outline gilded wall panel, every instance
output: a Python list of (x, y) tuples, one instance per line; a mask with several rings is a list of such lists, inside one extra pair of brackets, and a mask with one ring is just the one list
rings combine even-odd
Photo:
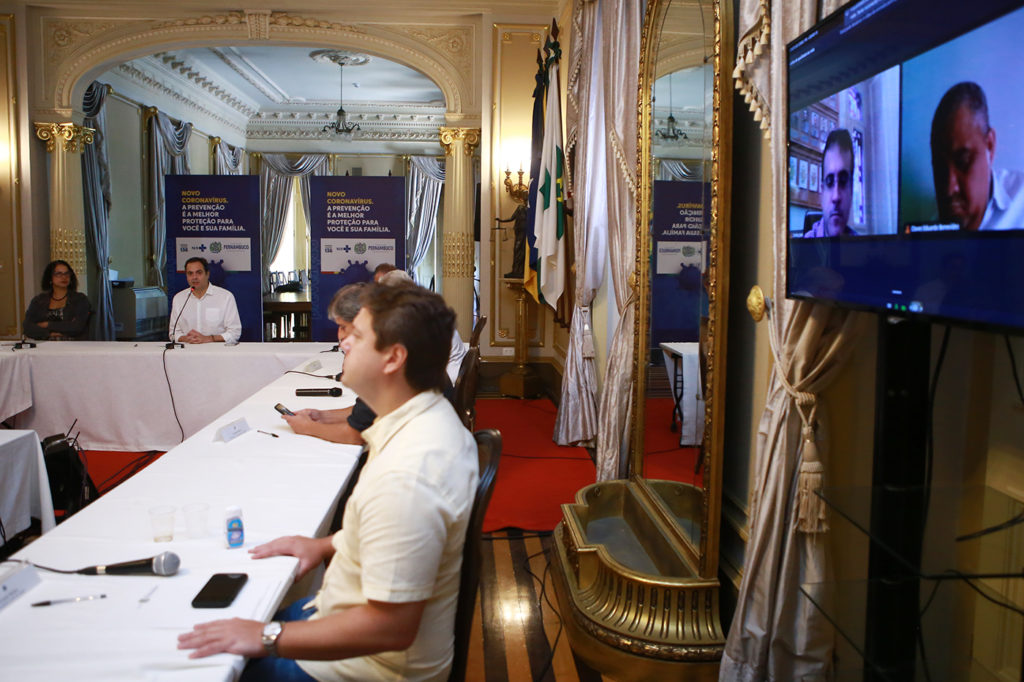
[(3, 57), (0, 73), (0, 291), (5, 292), (0, 298), (0, 337), (11, 338), (19, 336), (23, 307), (27, 303), (21, 284), (20, 232), (21, 222), (18, 198), (19, 166), (18, 161), (16, 59), (14, 28), (14, 17), (10, 15), (0, 15), (0, 53)]

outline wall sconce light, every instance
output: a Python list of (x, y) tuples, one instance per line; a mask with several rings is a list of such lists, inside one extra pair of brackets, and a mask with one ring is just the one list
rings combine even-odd
[(518, 181), (514, 183), (511, 178), (512, 172), (506, 167), (505, 174), (504, 185), (506, 190), (514, 201), (522, 205), (526, 205), (529, 192), (529, 186), (528, 182), (524, 183), (524, 172), (520, 166), (518, 173)]

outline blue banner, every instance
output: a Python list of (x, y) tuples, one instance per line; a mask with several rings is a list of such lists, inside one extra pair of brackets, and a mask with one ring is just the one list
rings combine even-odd
[(710, 184), (696, 181), (656, 181), (654, 185), (653, 202), (651, 279), (652, 287), (651, 310), (651, 348), (656, 349), (661, 342), (687, 342), (699, 340), (700, 318), (707, 313), (707, 299), (702, 280), (708, 257), (710, 210)]
[(374, 268), (383, 263), (390, 263), (399, 268), (405, 268), (405, 179), (401, 177), (314, 176), (310, 178), (310, 200), (312, 337), (313, 341), (334, 341), (337, 337), (337, 326), (327, 317), (326, 307), (337, 290), (348, 283), (371, 281)]
[(194, 256), (204, 257), (210, 263), (210, 283), (227, 289), (234, 295), (242, 325), (241, 341), (263, 341), (261, 261), (259, 176), (197, 175), (165, 175), (167, 251), (167, 277), (168, 311), (174, 294), (188, 286), (184, 271), (185, 260)]

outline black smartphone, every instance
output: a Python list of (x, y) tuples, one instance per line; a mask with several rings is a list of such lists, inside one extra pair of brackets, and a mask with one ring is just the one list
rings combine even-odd
[(219, 573), (212, 576), (192, 601), (192, 608), (226, 608), (231, 604), (248, 579), (248, 575), (244, 573)]
[(280, 402), (274, 406), (275, 411), (276, 410), (283, 415), (294, 416), (294, 413), (282, 404)]

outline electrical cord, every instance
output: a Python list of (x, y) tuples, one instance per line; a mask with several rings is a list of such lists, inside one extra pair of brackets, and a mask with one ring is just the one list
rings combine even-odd
[(162, 354), (162, 362), (165, 378), (169, 393), (170, 398), (172, 405), (172, 410), (181, 434), (181, 442), (183, 442), (185, 438), (183, 428), (178, 415), (166, 363), (166, 356), (168, 348), (165, 348)]
[(1012, 374), (1020, 401), (1024, 406), (1024, 391), (1022, 387), (1016, 364), (1015, 357), (1010, 340), (1009, 335), (1004, 335), (1005, 342), (1011, 366)]
[[(974, 539), (1018, 525), (1024, 521), (1024, 509), (1019, 513), (1007, 520), (979, 530), (955, 537), (955, 541), (959, 542)], [(1011, 371), (1020, 401), (1024, 406), (1024, 392), (1022, 389), (1015, 358), (1009, 335), (1004, 335), (1004, 339), (1011, 367)]]
[(926, 445), (925, 478), (923, 494), (923, 502), (921, 526), (922, 532), (927, 523), (928, 514), (930, 503), (932, 481), (934, 465), (934, 407), (937, 388), (952, 327), (946, 325), (929, 388), (926, 421)]
[(300, 371), (296, 370), (287, 370), (284, 374), (292, 373), (305, 375), (310, 377), (332, 379), (340, 382), (342, 377), (342, 371), (334, 375), (318, 375), (307, 372)]
[(21, 559), (4, 559), (1, 563), (16, 563), (28, 565), (38, 569), (57, 573), (68, 574), (75, 574), (79, 572), (73, 569), (73, 570), (58, 569), (37, 564), (33, 562)]
[[(541, 589), (538, 598), (538, 612), (543, 613), (543, 603), (547, 603), (548, 606), (557, 617), (559, 622), (555, 637), (550, 648), (550, 655), (544, 667), (534, 679), (543, 680), (545, 676), (552, 667), (558, 644), (563, 630), (564, 622), (557, 607), (553, 604), (547, 594), (546, 585), (547, 579), (550, 569), (550, 555), (546, 548), (526, 557), (524, 568), (527, 573), (534, 580), (539, 582)], [(545, 554), (545, 567), (541, 577), (537, 577), (529, 567), (529, 560), (541, 554)]]

